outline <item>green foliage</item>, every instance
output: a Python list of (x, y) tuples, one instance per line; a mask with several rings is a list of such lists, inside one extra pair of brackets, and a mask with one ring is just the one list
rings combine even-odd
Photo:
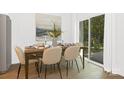
[(62, 34), (61, 29), (58, 28), (57, 30), (55, 23), (53, 29), (54, 30), (49, 31), (48, 34), (49, 36), (53, 38), (57, 38)]
[(93, 47), (92, 51), (93, 50), (96, 50), (97, 51), (103, 48), (103, 46), (104, 40), (103, 42), (104, 38), (103, 40), (104, 36), (104, 15), (99, 15), (101, 16), (97, 16), (90, 19), (91, 23), (90, 21), (91, 25), (90, 23), (91, 27), (91, 47)]
[(88, 24), (88, 20), (84, 20), (86, 21), (83, 21), (83, 28), (84, 40), (83, 39), (84, 43), (84, 46), (88, 46), (88, 29), (89, 25)]
[[(104, 40), (103, 42), (104, 38), (104, 16), (106, 15), (99, 15), (101, 16), (96, 16), (91, 18), (90, 20), (90, 24), (91, 36), (90, 41), (91, 39), (91, 51), (94, 52), (101, 51), (103, 48)], [(80, 38), (80, 42), (83, 42), (84, 46), (88, 46), (88, 34), (89, 24), (89, 20), (83, 20), (85, 21), (81, 21), (80, 24), (80, 32), (81, 30), (80, 35), (81, 33)]]

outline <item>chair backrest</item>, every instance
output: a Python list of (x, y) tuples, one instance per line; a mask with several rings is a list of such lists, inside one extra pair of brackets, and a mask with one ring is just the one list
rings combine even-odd
[(54, 48), (49, 48), (45, 50), (44, 49), (43, 58), (42, 62), (43, 60), (43, 64), (55, 64), (59, 62), (60, 62), (61, 59), (62, 49), (61, 47), (52, 47)]
[(65, 60), (72, 60), (76, 59), (79, 55), (79, 53), (80, 47), (78, 46), (71, 46), (69, 47), (65, 50), (64, 55)]
[[(74, 45), (81, 47), (83, 46), (83, 43), (79, 43), (81, 42), (77, 43)], [(82, 49), (78, 50), (81, 51), (81, 50)], [(80, 55), (80, 52), (79, 53)]]
[(15, 50), (18, 57), (19, 61), (21, 64), (25, 64), (25, 58), (23, 50), (19, 47), (16, 47)]

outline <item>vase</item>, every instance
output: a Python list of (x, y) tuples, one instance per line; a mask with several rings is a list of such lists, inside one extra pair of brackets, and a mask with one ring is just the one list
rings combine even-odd
[(52, 46), (55, 46), (53, 47), (57, 46), (57, 38), (53, 38), (55, 39), (52, 39)]

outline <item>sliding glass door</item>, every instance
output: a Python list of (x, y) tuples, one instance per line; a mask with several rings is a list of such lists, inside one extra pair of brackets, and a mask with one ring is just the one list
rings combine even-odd
[(85, 54), (87, 54), (89, 59), (93, 61), (97, 62), (101, 64), (103, 64), (103, 52), (104, 46), (103, 48), (104, 44), (104, 15), (100, 15), (100, 16), (93, 17), (87, 20), (81, 21), (80, 24), (80, 42), (83, 42), (84, 46), (87, 46), (88, 48), (89, 49), (85, 51)]
[(104, 39), (104, 15), (99, 15), (101, 16), (94, 17), (90, 19), (90, 34), (91, 32), (90, 40), (91, 38), (90, 42), (91, 40), (90, 44), (91, 42), (90, 46), (91, 44), (90, 48), (91, 52), (90, 50), (91, 55), (90, 53), (90, 59), (92, 60), (100, 63), (103, 64), (103, 49), (104, 41), (103, 43)]

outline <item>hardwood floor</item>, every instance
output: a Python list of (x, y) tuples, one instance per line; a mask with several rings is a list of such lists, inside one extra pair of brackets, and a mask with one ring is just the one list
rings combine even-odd
[[(103, 68), (100, 67), (90, 63), (86, 62), (85, 63), (85, 69), (82, 68), (82, 65), (79, 59), (78, 62), (80, 70), (80, 73), (78, 73), (78, 71), (76, 67), (76, 64), (74, 63), (72, 68), (72, 64), (70, 64), (69, 71), (69, 75), (67, 78), (66, 73), (66, 63), (62, 63), (61, 66), (61, 68), (63, 79), (124, 79), (124, 77), (117, 75), (115, 75), (104, 72)], [(16, 79), (17, 75), (18, 66), (19, 66), (17, 63), (16, 65), (12, 65), (8, 72), (4, 74), (2, 74), (0, 75), (0, 79)], [(29, 77), (30, 79), (44, 79), (44, 68), (41, 74), (41, 77), (39, 78), (38, 77), (35, 67), (35, 65), (34, 64), (30, 64), (29, 71)], [(54, 70), (53, 66), (51, 70), (51, 66), (48, 67), (47, 79), (60, 79), (59, 73), (57, 68), (57, 66), (55, 70)], [(24, 79), (25, 74), (24, 73), (24, 68), (23, 66), (20, 73), (20, 77), (18, 78), (23, 79)]]

